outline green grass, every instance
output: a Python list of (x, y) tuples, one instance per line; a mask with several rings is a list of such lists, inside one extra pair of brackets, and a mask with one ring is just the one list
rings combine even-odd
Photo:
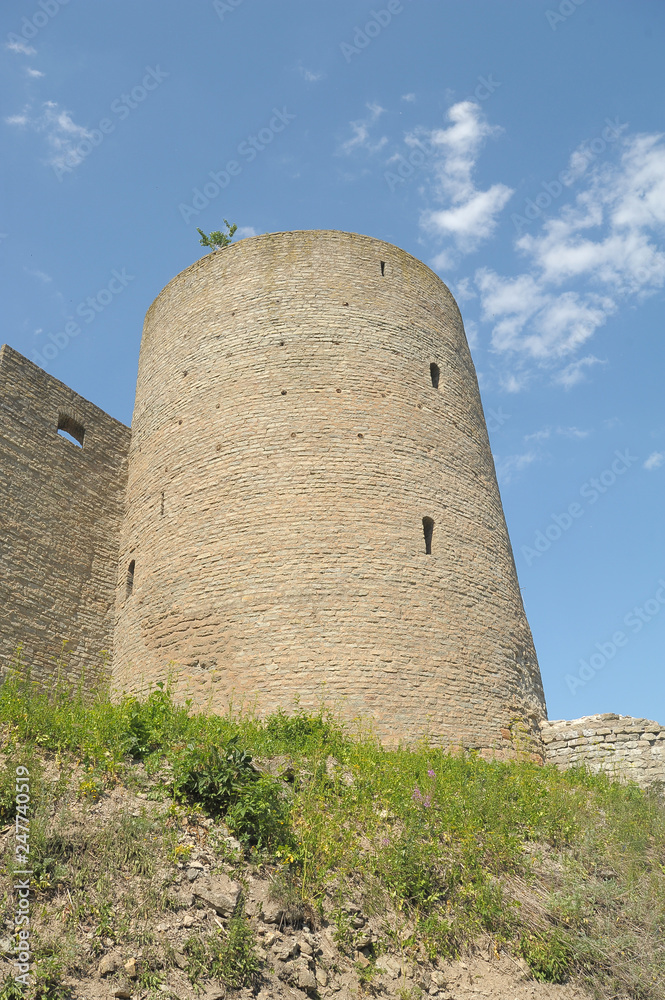
[(254, 933), (244, 913), (244, 909), (240, 907), (230, 920), (224, 936), (217, 930), (208, 935), (194, 934), (185, 942), (184, 950), (188, 960), (187, 973), (192, 983), (196, 984), (203, 975), (211, 974), (215, 978), (232, 988), (238, 989), (252, 985), (260, 971), (261, 964), (256, 954), (256, 942)]
[[(413, 958), (454, 957), (482, 934), (525, 960), (538, 980), (558, 983), (575, 976), (604, 998), (624, 995), (641, 1000), (656, 1000), (665, 994), (665, 813), (662, 796), (579, 769), (563, 772), (527, 761), (488, 762), (475, 755), (450, 754), (429, 746), (383, 749), (370, 733), (352, 734), (329, 714), (276, 713), (263, 721), (251, 715), (203, 715), (175, 703), (161, 684), (143, 701), (128, 697), (114, 705), (101, 695), (85, 701), (80, 692), (59, 689), (49, 697), (27, 682), (8, 680), (0, 690), (0, 717), (9, 761), (29, 759), (33, 783), (41, 782), (41, 757), (69, 755), (86, 769), (77, 794), (91, 799), (116, 782), (132, 780), (137, 760), (144, 764), (145, 788), (151, 797), (163, 796), (226, 821), (252, 859), (273, 871), (293, 906), (294, 894), (310, 912), (322, 909), (325, 898), (358, 899), (367, 913), (387, 914), (381, 945)], [(98, 861), (108, 855), (115, 867), (149, 874), (155, 842), (167, 843), (144, 819), (134, 818), (125, 829), (87, 833), (86, 853)], [(47, 885), (58, 883), (68, 856), (82, 846), (50, 840), (45, 832), (35, 854)], [(287, 782), (255, 773), (255, 763), (282, 755), (290, 762)], [(11, 762), (0, 782), (0, 813), (4, 823), (12, 820)], [(210, 961), (211, 942), (191, 941), (191, 963)], [(353, 933), (339, 910), (338, 941), (353, 951)], [(234, 932), (251, 965), (251, 953), (241, 921)]]

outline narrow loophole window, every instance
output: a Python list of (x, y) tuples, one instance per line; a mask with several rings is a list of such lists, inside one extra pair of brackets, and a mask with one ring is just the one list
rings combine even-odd
[(126, 597), (131, 596), (134, 587), (135, 565), (135, 560), (131, 560), (128, 567), (126, 582)]
[(432, 541), (434, 522), (432, 518), (428, 517), (424, 517), (422, 522), (425, 542), (426, 552), (428, 555), (432, 553)]
[(436, 390), (439, 386), (440, 370), (437, 364), (433, 362), (430, 365), (430, 373), (432, 385)]
[(385, 261), (381, 261), (380, 263), (381, 273), (381, 277), (385, 276)]
[(165, 493), (163, 490), (161, 493), (160, 514), (162, 516), (164, 516), (165, 500)]
[(70, 416), (60, 413), (58, 419), (57, 431), (59, 435), (70, 441), (79, 447), (83, 447), (85, 432), (83, 425)]

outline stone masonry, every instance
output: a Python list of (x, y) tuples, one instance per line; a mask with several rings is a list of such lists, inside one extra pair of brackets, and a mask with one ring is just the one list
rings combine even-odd
[(476, 380), (459, 312), (449, 290), (427, 266), (390, 244), (345, 232), (276, 233), (247, 239), (198, 261), (173, 279), (148, 310), (143, 336), (132, 432), (5, 345), (0, 353), (0, 674), (16, 666), (48, 689), (58, 676), (71, 683), (111, 682), (114, 693), (139, 692), (170, 676), (175, 693), (201, 707), (223, 711), (232, 702), (264, 713), (278, 708), (316, 710), (324, 701), (347, 718), (368, 717), (386, 742), (428, 735), (438, 745), (473, 747), (498, 760), (530, 745), (559, 767), (581, 764), (647, 785), (665, 779), (665, 728), (651, 721), (607, 714), (566, 722), (547, 722), (539, 670), (518, 587)]
[[(436, 744), (495, 749), (515, 724), (537, 738), (546, 707), (532, 637), (525, 617), (474, 370), (458, 308), (447, 287), (426, 265), (390, 244), (350, 233), (317, 231), (270, 234), (246, 239), (193, 264), (170, 282), (148, 310), (143, 336), (131, 440), (128, 430), (11, 350), (3, 348), (0, 473), (3, 496), (1, 655), (6, 666), (19, 642), (36, 678), (51, 683), (61, 638), (68, 638), (69, 676), (98, 676), (101, 650), (111, 652), (113, 690), (137, 692), (172, 674), (175, 691), (202, 707), (224, 711), (230, 702), (266, 712), (278, 707), (316, 710), (323, 700), (349, 719), (368, 716), (386, 742), (428, 734)], [(80, 436), (83, 448), (58, 436), (58, 428)]]
[(665, 782), (665, 728), (653, 721), (608, 713), (584, 717), (574, 721), (554, 721), (541, 723), (545, 761), (564, 769), (576, 765), (584, 765), (593, 771), (602, 771), (614, 777), (633, 780), (644, 787), (655, 782)]
[(141, 349), (120, 557), (113, 678), (116, 690), (139, 690), (172, 673), (176, 688), (199, 704), (222, 710), (231, 702), (265, 711), (279, 707), (315, 710), (323, 699), (348, 717), (369, 716), (386, 741), (428, 733), (435, 742), (487, 748), (501, 743), (501, 730), (521, 718), (533, 734), (546, 710), (531, 633), (525, 617), (474, 371), (459, 312), (447, 287), (427, 266), (387, 242), (342, 232), (291, 232), (249, 238), (196, 262), (170, 282), (147, 312)]
[[(22, 669), (29, 667), (32, 678), (48, 687), (60, 672), (61, 680), (77, 684), (84, 674), (86, 686), (108, 679), (108, 667), (112, 654), (117, 558), (126, 476), (130, 430), (8, 347), (0, 349), (0, 667), (4, 671), (16, 661), (17, 646), (22, 645)], [(82, 447), (58, 434), (63, 429), (82, 442)]]

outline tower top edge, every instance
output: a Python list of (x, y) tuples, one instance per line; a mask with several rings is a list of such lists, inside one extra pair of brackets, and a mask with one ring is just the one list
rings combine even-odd
[(241, 253), (250, 245), (264, 243), (268, 245), (281, 239), (293, 238), (295, 243), (299, 238), (301, 241), (318, 239), (322, 241), (336, 237), (347, 240), (357, 245), (363, 244), (384, 247), (408, 260), (428, 274), (439, 283), (457, 306), (454, 296), (442, 278), (428, 265), (421, 260), (395, 244), (385, 240), (363, 234), (340, 230), (315, 229), (317, 230), (290, 230), (259, 234), (241, 239), (220, 250), (207, 253), (171, 278), (156, 296), (148, 310), (148, 315), (162, 294), (175, 285), (196, 273), (197, 270), (210, 266), (212, 261)]

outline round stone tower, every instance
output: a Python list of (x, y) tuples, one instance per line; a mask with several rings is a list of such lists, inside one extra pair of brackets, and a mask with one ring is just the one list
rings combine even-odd
[(474, 370), (458, 308), (449, 290), (427, 266), (389, 243), (337, 231), (303, 231), (254, 236), (201, 259), (171, 280), (148, 311), (142, 341), (130, 455), (126, 518), (121, 546), (113, 677), (116, 689), (131, 691), (172, 676), (177, 692), (214, 711), (245, 704), (261, 713), (298, 703), (309, 711), (325, 702), (347, 718), (370, 717), (384, 741), (429, 736), (434, 742), (488, 748), (501, 742), (501, 731), (521, 717), (530, 729), (546, 714), (539, 669), (522, 603)]

